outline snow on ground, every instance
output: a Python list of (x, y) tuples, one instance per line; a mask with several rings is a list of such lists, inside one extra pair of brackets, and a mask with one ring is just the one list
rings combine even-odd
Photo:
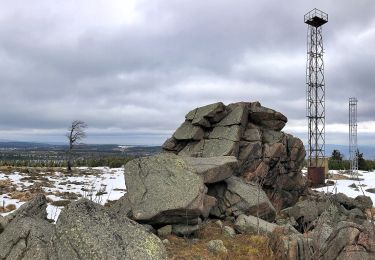
[[(71, 175), (67, 175), (61, 172), (56, 172), (48, 173), (40, 172), (36, 174), (32, 174), (16, 172), (12, 173), (4, 173), (0, 172), (0, 181), (6, 181), (7, 186), (14, 186), (15, 189), (11, 190), (0, 195), (0, 207), (5, 207), (9, 205), (14, 205), (17, 209), (23, 204), (25, 199), (19, 198), (13, 194), (20, 193), (33, 193), (32, 188), (39, 186), (49, 199), (49, 203), (47, 208), (48, 218), (56, 220), (64, 206), (58, 205), (58, 201), (63, 202), (69, 200), (75, 200), (84, 197), (103, 205), (107, 202), (117, 200), (124, 195), (126, 191), (123, 168), (115, 168), (111, 169), (106, 167), (97, 167), (90, 169), (86, 167), (80, 167), (79, 170), (84, 172), (84, 174)], [(11, 213), (13, 211), (5, 213), (0, 213), (3, 216)]]
[(343, 193), (350, 197), (354, 198), (359, 195), (365, 195), (370, 197), (375, 204), (375, 193), (368, 192), (365, 190), (371, 189), (375, 189), (375, 171), (369, 172), (363, 171), (359, 171), (358, 174), (360, 180), (346, 179), (338, 179), (334, 177), (340, 175), (349, 179), (351, 176), (341, 171), (334, 170), (330, 170), (329, 173), (333, 175), (332, 179), (327, 179), (333, 181), (336, 185), (315, 189), (315, 190), (333, 193)]
[[(33, 188), (40, 186), (42, 190), (46, 195), (50, 202), (47, 208), (48, 218), (56, 220), (64, 206), (56, 205), (58, 201), (63, 202), (69, 200), (75, 200), (84, 197), (103, 205), (107, 202), (117, 200), (124, 195), (126, 191), (123, 168), (118, 168), (112, 169), (105, 167), (97, 167), (93, 168), (79, 167), (83, 174), (67, 175), (61, 172), (52, 172), (47, 173), (41, 172), (34, 174), (16, 172), (10, 173), (4, 173), (0, 172), (0, 182), (5, 181), (6, 186), (14, 186), (12, 190), (3, 194), (0, 193), (0, 207), (5, 207), (9, 205), (13, 205), (18, 209), (26, 200), (14, 195), (17, 192), (22, 195), (23, 193), (32, 192)], [(370, 197), (375, 204), (375, 193), (367, 192), (368, 189), (375, 189), (375, 172), (371, 172), (359, 171), (359, 175), (360, 181), (347, 179), (338, 179), (339, 176), (346, 178), (351, 178), (348, 174), (340, 171), (330, 170), (329, 172), (333, 176), (331, 180), (336, 184), (334, 185), (316, 189), (316, 190), (333, 193), (343, 193), (350, 197), (354, 197), (365, 194)], [(0, 213), (3, 216), (11, 213), (12, 211), (5, 213)], [(306, 168), (301, 171), (306, 175)], [(0, 192), (2, 187), (0, 184)]]

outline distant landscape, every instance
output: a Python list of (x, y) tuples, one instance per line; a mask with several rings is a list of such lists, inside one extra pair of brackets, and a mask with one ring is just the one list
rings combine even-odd
[[(0, 141), (0, 163), (8, 162), (21, 161), (37, 162), (44, 161), (53, 161), (57, 163), (63, 163), (66, 157), (66, 152), (68, 148), (66, 144), (57, 144), (33, 142), (11, 141), (4, 141)], [(81, 160), (96, 159), (112, 157), (133, 157), (153, 155), (161, 151), (161, 146), (130, 145), (108, 144), (82, 144), (75, 150), (77, 161)], [(349, 155), (348, 146), (332, 144), (326, 144), (326, 156), (329, 157), (334, 149), (339, 150), (344, 157), (344, 159), (349, 159)], [(370, 160), (375, 160), (375, 146), (359, 146), (359, 151), (363, 154), (365, 159)]]
[[(4, 141), (0, 143), (0, 165), (31, 166), (65, 166), (68, 147), (67, 145), (59, 144), (38, 143), (30, 142)], [(106, 165), (110, 161), (117, 161), (115, 167), (119, 167), (128, 159), (134, 157), (145, 156), (152, 155), (159, 152), (161, 148), (160, 146), (148, 146), (105, 144), (83, 144), (75, 147), (74, 156), (77, 165), (92, 166), (110, 166)]]

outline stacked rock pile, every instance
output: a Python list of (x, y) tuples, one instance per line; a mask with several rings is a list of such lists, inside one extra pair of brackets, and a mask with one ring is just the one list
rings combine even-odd
[(261, 182), (263, 188), (270, 198), (274, 205), (280, 208), (293, 205), (306, 188), (306, 182), (301, 173), (305, 156), (305, 149), (301, 140), (281, 131), (287, 122), (287, 118), (279, 112), (262, 106), (259, 102), (244, 102), (234, 103), (227, 106), (220, 102), (194, 109), (187, 114), (183, 123), (175, 132), (172, 137), (163, 144), (163, 150), (182, 156), (186, 156), (206, 158), (221, 156), (234, 156), (238, 161), (238, 170), (232, 174), (242, 177), (247, 181)]

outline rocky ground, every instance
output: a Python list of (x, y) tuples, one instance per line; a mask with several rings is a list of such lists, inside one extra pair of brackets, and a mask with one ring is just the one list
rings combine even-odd
[(163, 147), (165, 151), (157, 155), (135, 159), (126, 164), (124, 169), (127, 191), (119, 200), (105, 207), (87, 198), (82, 198), (65, 206), (55, 224), (48, 220), (46, 210), (48, 202), (44, 195), (38, 195), (9, 215), (0, 218), (0, 259), (205, 259), (375, 259), (375, 230), (372, 198), (362, 194), (351, 198), (338, 191), (339, 184), (333, 182), (334, 193), (324, 193), (309, 188), (309, 182), (301, 171), (305, 154), (303, 143), (299, 139), (281, 131), (287, 121), (287, 117), (276, 111), (263, 107), (257, 102), (250, 103), (242, 102), (228, 105), (217, 103), (194, 109), (187, 114), (185, 120)]

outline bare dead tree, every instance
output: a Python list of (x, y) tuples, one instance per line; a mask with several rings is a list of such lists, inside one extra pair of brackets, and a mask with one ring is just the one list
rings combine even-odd
[(68, 132), (66, 135), (68, 139), (69, 143), (68, 156), (67, 170), (70, 171), (72, 170), (72, 156), (73, 150), (76, 146), (77, 145), (81, 144), (81, 140), (85, 138), (86, 134), (85, 129), (87, 128), (87, 124), (84, 122), (80, 120), (75, 120), (70, 124), (72, 125), (68, 128)]

